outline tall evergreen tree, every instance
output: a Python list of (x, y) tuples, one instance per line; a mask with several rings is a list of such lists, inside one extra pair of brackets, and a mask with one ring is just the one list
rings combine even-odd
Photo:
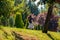
[(33, 1), (29, 0), (29, 4), (28, 2), (29, 8), (31, 12), (32, 13), (36, 15), (38, 15), (39, 12), (37, 7), (34, 2), (35, 2), (35, 0), (31, 0)]
[(15, 25), (17, 28), (23, 28), (24, 24), (23, 22), (21, 13), (17, 14), (16, 13)]

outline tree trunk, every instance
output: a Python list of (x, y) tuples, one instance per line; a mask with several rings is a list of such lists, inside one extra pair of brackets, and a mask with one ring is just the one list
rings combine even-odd
[(44, 27), (42, 32), (45, 33), (47, 33), (48, 29), (49, 23), (52, 13), (53, 9), (53, 5), (50, 5), (48, 9), (48, 11), (45, 22)]

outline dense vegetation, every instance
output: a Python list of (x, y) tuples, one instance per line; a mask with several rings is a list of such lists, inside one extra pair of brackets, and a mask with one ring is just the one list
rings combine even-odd
[(15, 26), (18, 28), (23, 28), (24, 26), (24, 24), (22, 20), (22, 15), (20, 14), (16, 14)]
[[(36, 40), (60, 40), (60, 32), (59, 34), (60, 30), (60, 1), (59, 0), (55, 1), (57, 0), (38, 0), (40, 1), (34, 0), (0, 0), (0, 40), (21, 40), (19, 39), (24, 40), (22, 39), (26, 38), (26, 40), (32, 39), (30, 40), (35, 40), (36, 37)], [(29, 30), (30, 28), (28, 30), (29, 23), (30, 25), (29, 19), (30, 17), (28, 16), (32, 16), (31, 20), (32, 19), (33, 19), (32, 23), (34, 27), (33, 30)], [(51, 31), (56, 31), (54, 32), (49, 32)]]

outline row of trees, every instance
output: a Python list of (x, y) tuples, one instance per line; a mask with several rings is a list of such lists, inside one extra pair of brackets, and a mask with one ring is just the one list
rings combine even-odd
[[(20, 26), (22, 27), (25, 25), (26, 26), (27, 26), (27, 21), (28, 23), (27, 18), (27, 14), (28, 16), (30, 12), (29, 7), (29, 5), (28, 7), (25, 0), (19, 0), (21, 1), (17, 0), (1, 0), (0, 3), (0, 24), (4, 25), (5, 26), (10, 25), (11, 23), (11, 25), (15, 24), (15, 26), (16, 26), (20, 25), (19, 28)], [(23, 26), (21, 26), (22, 23), (21, 21), (23, 21), (23, 25), (24, 24)], [(15, 23), (16, 20), (16, 25)], [(14, 20), (14, 24), (13, 22)], [(18, 14), (17, 15), (17, 13), (18, 13)], [(18, 24), (18, 22), (19, 22), (19, 23)]]
[(13, 0), (0, 0), (0, 20), (1, 20), (0, 24), (1, 22), (5, 25), (9, 24), (7, 22), (10, 15), (11, 12), (12, 14), (12, 10), (14, 6), (14, 4)]

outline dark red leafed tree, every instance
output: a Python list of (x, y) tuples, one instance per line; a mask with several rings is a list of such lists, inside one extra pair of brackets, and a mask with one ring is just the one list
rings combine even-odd
[(60, 4), (60, 0), (55, 0), (55, 2)]
[(49, 32), (48, 31), (49, 22), (51, 18), (53, 9), (54, 2), (59, 3), (60, 3), (60, 0), (47, 0), (49, 4), (48, 12), (46, 18), (43, 30), (42, 32), (45, 33)]
[(56, 0), (47, 0), (47, 3), (49, 3), (48, 13), (47, 14), (44, 26), (42, 31), (43, 33), (47, 33), (49, 24), (49, 20), (50, 21), (53, 9), (54, 1)]

